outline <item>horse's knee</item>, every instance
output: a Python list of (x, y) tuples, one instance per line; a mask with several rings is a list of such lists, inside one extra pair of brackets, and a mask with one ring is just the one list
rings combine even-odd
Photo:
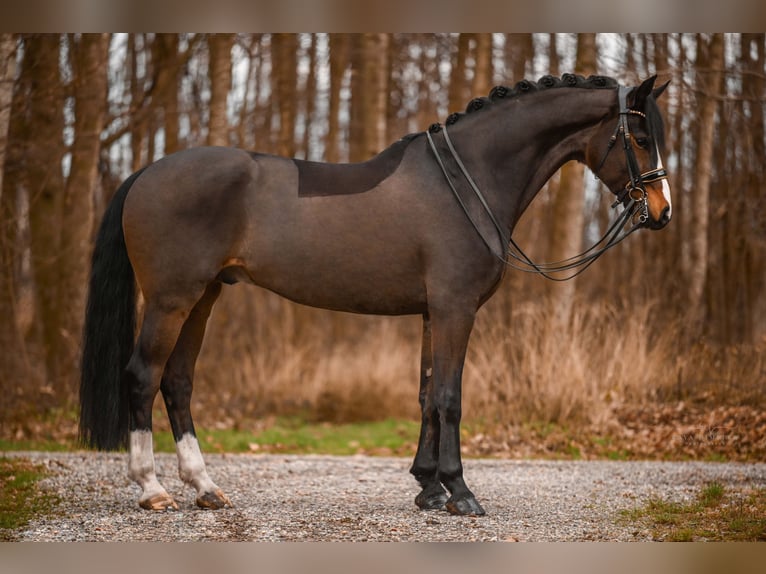
[(456, 396), (449, 394), (447, 394), (440, 399), (438, 406), (439, 419), (442, 426), (453, 425), (457, 425), (461, 422), (462, 410), (460, 395)]

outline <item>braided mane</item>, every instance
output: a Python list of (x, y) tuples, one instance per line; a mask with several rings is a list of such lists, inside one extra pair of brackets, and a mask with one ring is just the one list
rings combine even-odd
[(543, 76), (536, 82), (528, 80), (521, 80), (512, 87), (504, 86), (494, 86), (487, 97), (479, 97), (472, 99), (468, 104), (464, 113), (451, 113), (446, 120), (446, 125), (452, 125), (465, 115), (482, 109), (487, 106), (502, 100), (515, 98), (528, 93), (563, 87), (571, 88), (598, 89), (614, 89), (618, 87), (618, 83), (615, 79), (606, 76), (592, 75), (587, 78), (583, 76), (570, 73), (566, 73), (560, 78), (550, 75)]

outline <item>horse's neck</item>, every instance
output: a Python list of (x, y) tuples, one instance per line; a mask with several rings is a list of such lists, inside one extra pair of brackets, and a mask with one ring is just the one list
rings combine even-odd
[(586, 147), (595, 130), (599, 128), (600, 124), (616, 110), (616, 98), (614, 90), (599, 90), (573, 89), (562, 95), (561, 101), (550, 108), (554, 110), (540, 128), (540, 141), (545, 143), (542, 147), (538, 146), (537, 157), (528, 166), (536, 166), (522, 194), (525, 208), (555, 172), (570, 160), (584, 161)]
[(616, 98), (614, 90), (565, 89), (560, 88), (527, 96), (517, 102), (498, 105), (494, 113), (486, 115), (484, 126), (476, 126), (487, 130), (488, 137), (477, 137), (474, 141), (488, 142), (484, 150), (475, 144), (471, 152), (476, 161), (486, 160), (490, 182), (490, 193), (495, 196), (493, 201), (501, 218), (511, 228), (548, 179), (568, 160), (583, 160), (587, 142), (599, 124), (615, 112)]

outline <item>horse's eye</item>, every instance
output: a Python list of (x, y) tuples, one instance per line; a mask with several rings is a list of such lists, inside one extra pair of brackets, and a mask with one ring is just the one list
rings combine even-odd
[(640, 148), (644, 149), (648, 148), (649, 144), (649, 139), (644, 137), (640, 137), (635, 139), (636, 143)]

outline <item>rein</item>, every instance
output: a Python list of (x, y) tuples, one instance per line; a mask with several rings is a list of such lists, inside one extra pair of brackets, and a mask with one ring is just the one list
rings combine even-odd
[[(572, 279), (584, 271), (607, 250), (621, 242), (644, 224), (649, 219), (645, 185), (668, 177), (664, 169), (656, 169), (641, 173), (632, 146), (627, 118), (630, 113), (646, 117), (642, 112), (627, 108), (627, 95), (631, 88), (619, 87), (618, 98), (620, 108), (618, 125), (609, 141), (607, 150), (597, 170), (602, 167), (618, 136), (622, 132), (626, 163), (630, 180), (618, 194), (612, 208), (624, 203), (625, 208), (600, 239), (589, 248), (579, 254), (560, 261), (545, 263), (534, 263), (511, 237), (507, 235), (494, 215), (486, 199), (466, 168), (452, 142), (446, 125), (433, 124), (426, 132), (428, 143), (451, 190), (467, 218), (492, 254), (504, 264), (519, 271), (539, 274), (550, 280), (560, 282)], [(497, 252), (493, 249), (468, 210), (448, 172), (430, 133), (442, 130), (450, 154), (493, 225), (503, 246), (508, 246), (506, 255)], [(549, 274), (576, 269), (574, 273), (564, 278), (554, 277)], [(620, 233), (631, 218), (637, 221), (626, 233)]]

